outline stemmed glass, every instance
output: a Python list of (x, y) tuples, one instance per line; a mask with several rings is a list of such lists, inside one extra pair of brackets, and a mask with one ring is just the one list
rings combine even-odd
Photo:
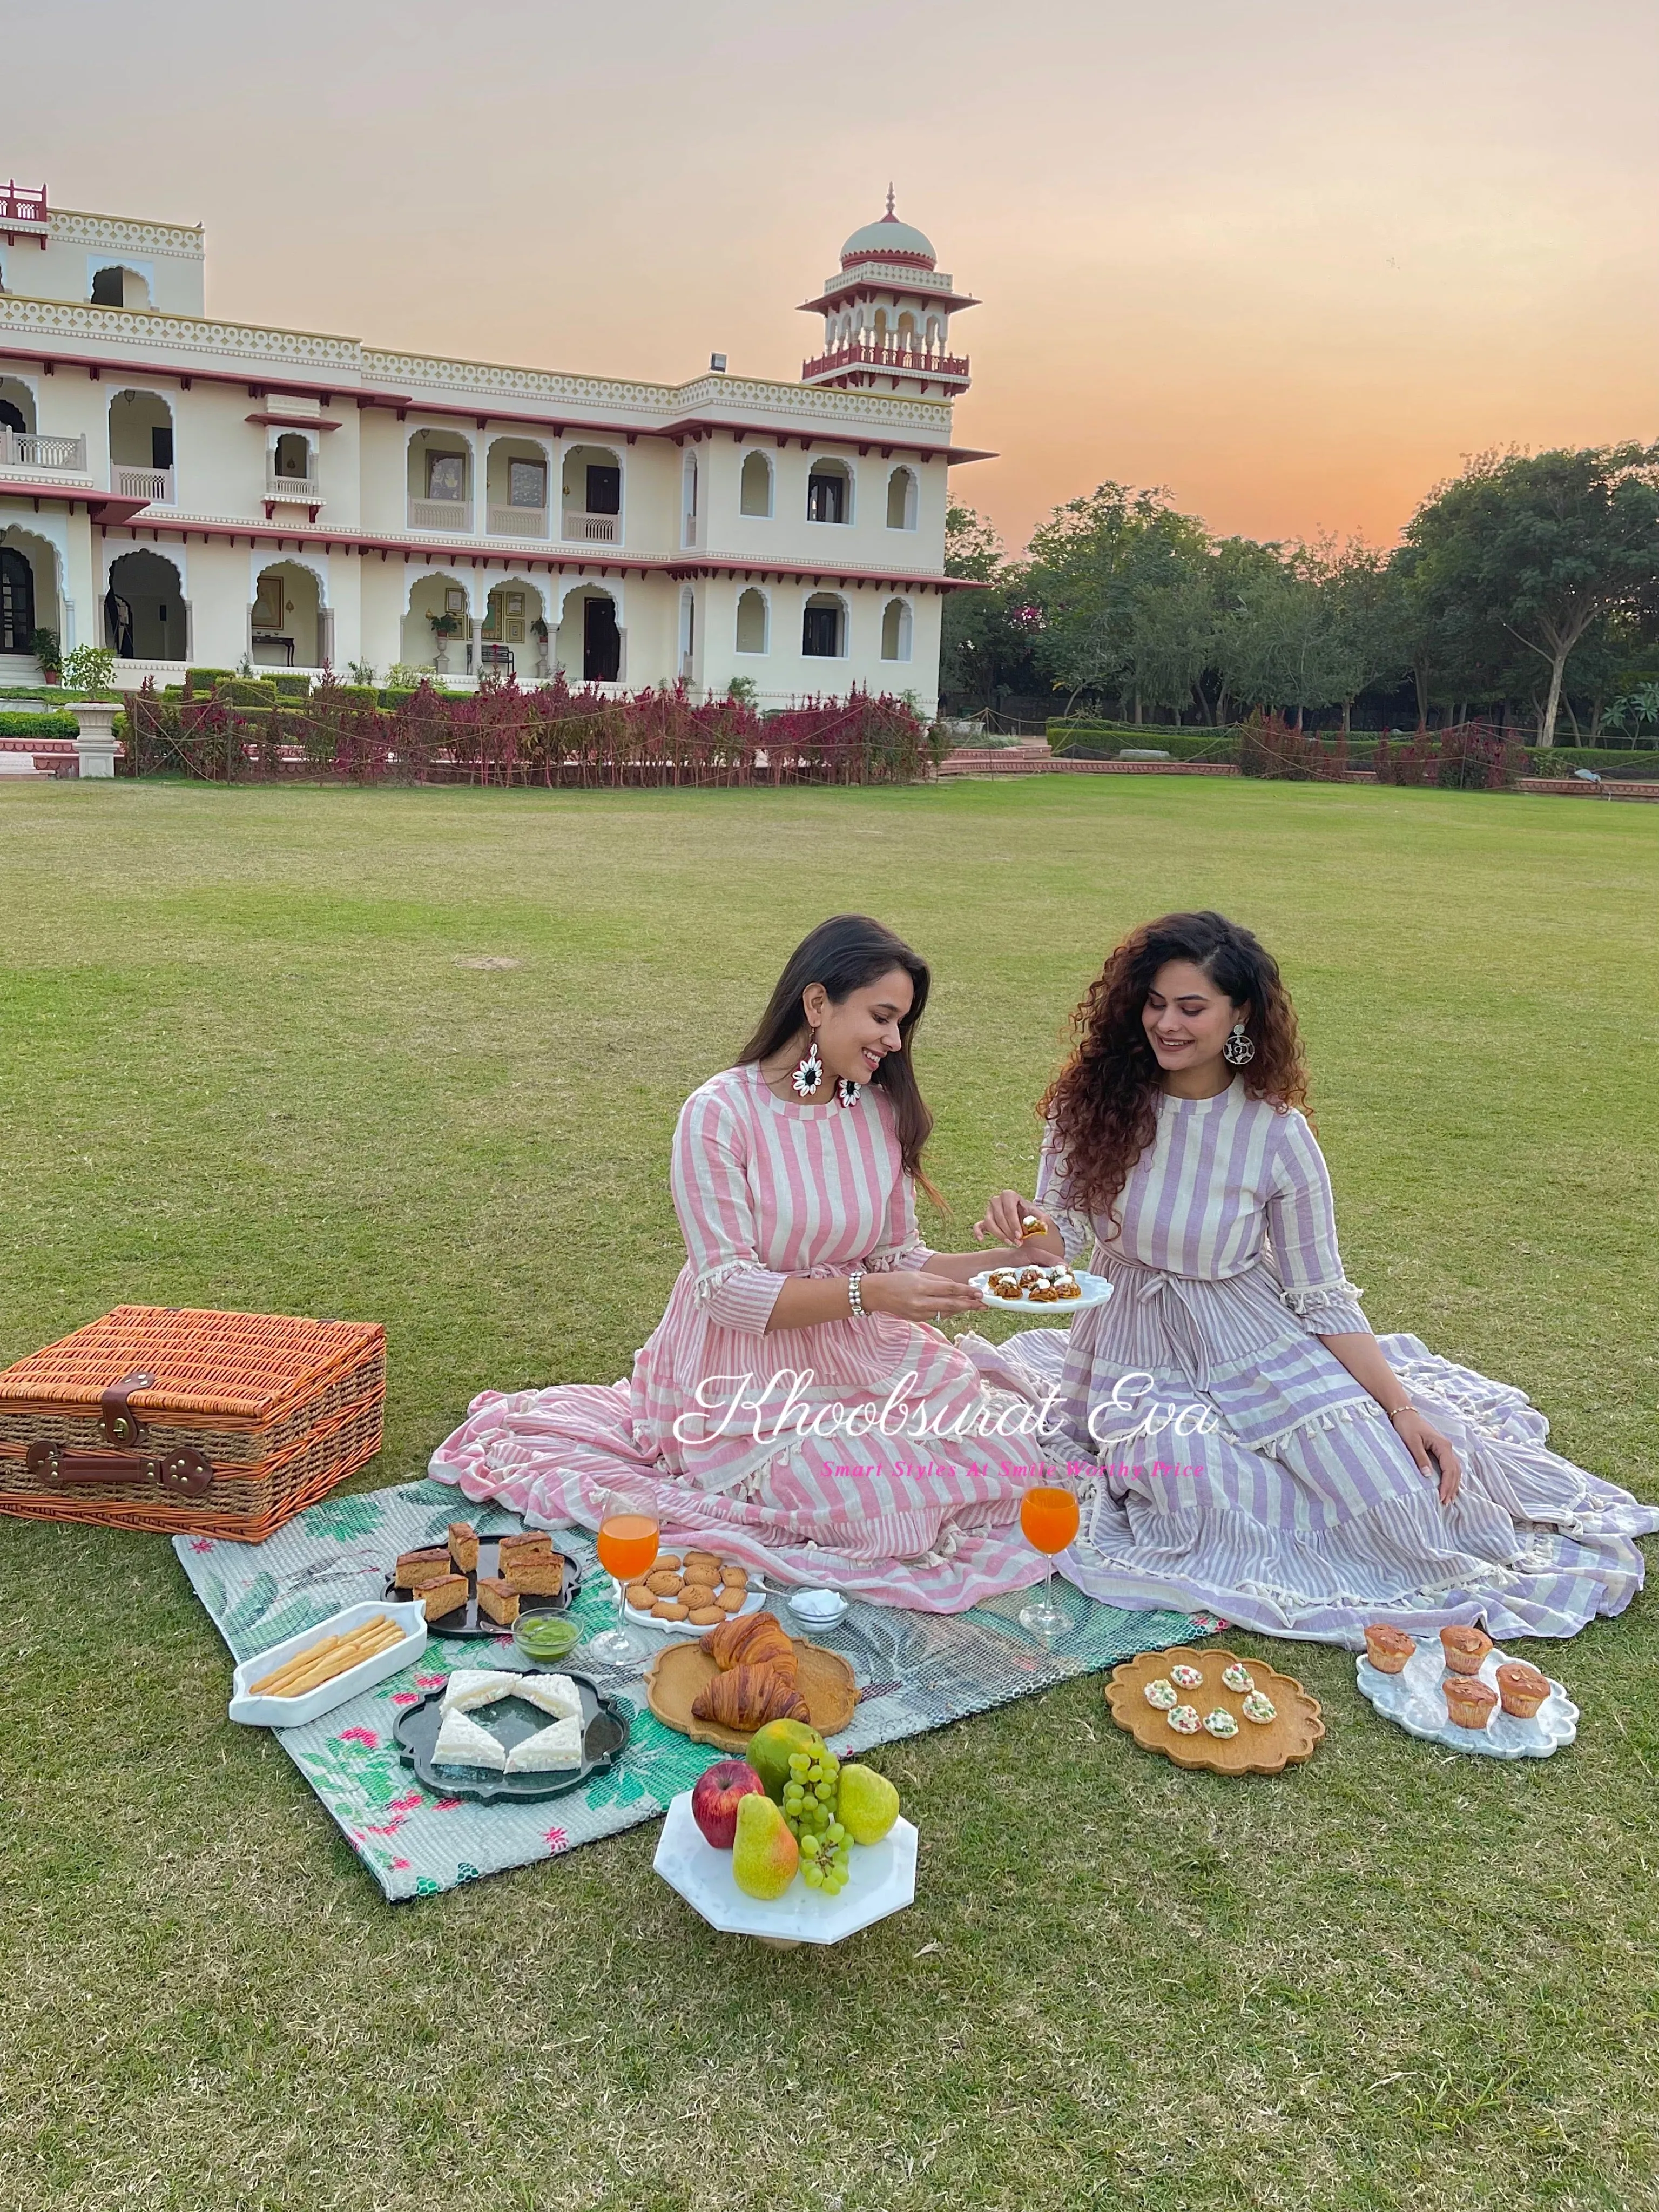
[(1019, 1624), (1048, 1648), (1070, 1626), (1066, 1615), (1053, 1602), (1052, 1589), (1054, 1556), (1073, 1543), (1079, 1528), (1079, 1507), (1073, 1492), (1057, 1486), (1035, 1486), (1024, 1492), (1019, 1518), (1023, 1533), (1035, 1549), (1045, 1554), (1047, 1565), (1041, 1595), (1022, 1608), (1018, 1617)]
[(625, 1585), (647, 1574), (659, 1551), (659, 1522), (646, 1515), (623, 1513), (607, 1516), (597, 1532), (596, 1548), (600, 1564), (613, 1577), (617, 1608), (616, 1625), (589, 1639), (584, 1648), (588, 1657), (611, 1668), (633, 1667), (644, 1655), (646, 1649), (626, 1621)]

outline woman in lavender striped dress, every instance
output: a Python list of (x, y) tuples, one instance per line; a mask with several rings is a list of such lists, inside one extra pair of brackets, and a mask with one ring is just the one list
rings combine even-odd
[[(1076, 1048), (1042, 1103), (1048, 1124), (1035, 1204), (1053, 1226), (1042, 1248), (1109, 1277), (1115, 1295), (1063, 1330), (1028, 1331), (999, 1351), (973, 1344), (985, 1370), (1035, 1395), (1058, 1384), (1057, 1419), (1092, 1443), (1082, 1534), (1062, 1568), (1091, 1594), (1129, 1607), (1204, 1607), (1266, 1633), (1359, 1644), (1364, 1622), (1387, 1620), (1413, 1632), (1480, 1620), (1493, 1636), (1571, 1635), (1596, 1613), (1618, 1613), (1641, 1585), (1644, 1564), (1633, 1538), (1659, 1528), (1659, 1512), (1547, 1449), (1547, 1424), (1518, 1391), (1433, 1355), (1415, 1336), (1374, 1337), (1339, 1255), (1328, 1175), (1303, 1105), (1307, 1088), (1294, 1014), (1273, 962), (1250, 933), (1212, 913), (1174, 915), (1135, 931), (1113, 954), (1078, 1011)], [(1027, 1201), (1008, 1191), (992, 1200), (981, 1232), (1014, 1234)]]
[(706, 1082), (683, 1107), (673, 1145), (671, 1188), (688, 1255), (662, 1320), (622, 1382), (480, 1395), (466, 1422), (435, 1454), (430, 1471), (477, 1498), (498, 1498), (541, 1525), (586, 1524), (623, 1509), (655, 1515), (674, 1548), (695, 1539), (789, 1582), (823, 1583), (874, 1599), (945, 1612), (1036, 1581), (1042, 1565), (1018, 1534), (1021, 1471), (1036, 1449), (1012, 1440), (1036, 1427), (1036, 1408), (982, 1380), (972, 1359), (930, 1323), (982, 1305), (967, 1278), (1005, 1254), (940, 1255), (919, 1237), (914, 1195), (931, 1119), (912, 1069), (911, 1042), (928, 996), (927, 967), (879, 923), (847, 915), (823, 924), (795, 951), (738, 1063)]

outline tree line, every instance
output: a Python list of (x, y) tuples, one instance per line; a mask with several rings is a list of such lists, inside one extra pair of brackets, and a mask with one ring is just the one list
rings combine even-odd
[(947, 571), (988, 586), (947, 599), (940, 684), (946, 697), (979, 708), (1012, 693), (1053, 695), (1056, 710), (1112, 712), (1124, 722), (1223, 722), (1257, 709), (1285, 714), (1298, 728), (1339, 714), (1346, 731), (1358, 703), (1386, 720), (1414, 714), (1418, 727), (1478, 717), (1534, 726), (1537, 744), (1552, 745), (1565, 719), (1577, 741), (1659, 722), (1659, 448), (1632, 443), (1604, 447), (1480, 455), (1425, 498), (1390, 552), (1352, 542), (1270, 542), (1212, 535), (1198, 518), (1177, 511), (1166, 493), (1109, 483), (1056, 508), (1015, 558), (973, 508), (952, 507), (947, 523)]

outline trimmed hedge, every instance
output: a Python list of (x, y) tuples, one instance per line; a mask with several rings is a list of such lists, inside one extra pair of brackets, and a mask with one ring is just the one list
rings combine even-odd
[(303, 701), (310, 696), (311, 681), (309, 676), (284, 673), (277, 673), (273, 679), (278, 697), (286, 701)]
[(1237, 753), (1237, 732), (1230, 728), (1207, 732), (1090, 728), (1083, 731), (1066, 731), (1063, 726), (1049, 725), (1049, 749), (1058, 757), (1115, 760), (1126, 750), (1164, 750), (1175, 761), (1236, 762)]
[(226, 669), (186, 667), (184, 689), (186, 696), (202, 696), (210, 694), (219, 684), (234, 680), (235, 671)]
[(232, 704), (243, 707), (267, 707), (275, 705), (277, 696), (275, 682), (242, 678), (231, 678), (215, 686), (215, 696)]
[(1524, 747), (1530, 774), (1540, 776), (1567, 777), (1578, 769), (1588, 769), (1611, 779), (1659, 781), (1659, 749), (1579, 748), (1558, 745), (1551, 748)]
[(78, 724), (72, 715), (58, 713), (0, 712), (0, 738), (27, 738), (38, 736), (54, 738), (74, 738), (78, 734)]

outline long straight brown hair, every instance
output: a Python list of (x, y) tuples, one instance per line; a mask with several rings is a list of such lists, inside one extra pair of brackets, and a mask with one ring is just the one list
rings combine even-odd
[(817, 982), (836, 1006), (896, 968), (908, 975), (914, 989), (911, 1007), (899, 1022), (900, 1049), (884, 1056), (871, 1081), (890, 1100), (904, 1170), (936, 1204), (943, 1201), (921, 1165), (921, 1155), (934, 1121), (919, 1088), (911, 1056), (912, 1038), (928, 1000), (931, 977), (927, 963), (894, 933), (872, 917), (842, 914), (823, 921), (795, 948), (780, 976), (758, 1024), (738, 1057), (737, 1066), (759, 1063), (785, 1049), (807, 1025), (803, 1004), (805, 990)]

